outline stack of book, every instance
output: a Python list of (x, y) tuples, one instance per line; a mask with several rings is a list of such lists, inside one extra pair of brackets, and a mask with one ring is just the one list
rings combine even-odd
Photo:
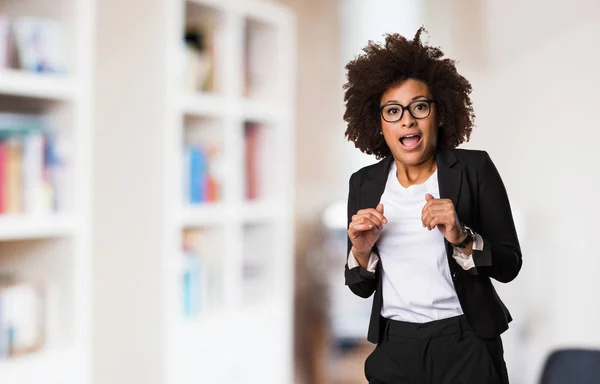
[(0, 214), (41, 214), (59, 211), (61, 203), (60, 194), (63, 174), (65, 166), (63, 156), (60, 152), (57, 139), (46, 120), (41, 116), (4, 113), (0, 113)]
[(186, 184), (184, 187), (185, 201), (191, 204), (196, 204), (219, 201), (221, 195), (221, 185), (219, 173), (220, 159), (219, 150), (217, 146), (209, 146), (193, 144), (187, 144), (184, 153), (184, 180)]

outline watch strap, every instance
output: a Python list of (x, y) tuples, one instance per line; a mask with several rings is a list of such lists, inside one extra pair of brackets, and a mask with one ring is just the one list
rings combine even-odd
[(453, 244), (454, 243), (450, 243), (455, 247), (459, 248), (463, 248), (467, 247), (469, 243), (473, 241), (475, 237), (473, 232), (472, 229), (465, 225), (461, 225), (461, 226), (463, 230), (467, 235), (464, 240), (459, 243)]

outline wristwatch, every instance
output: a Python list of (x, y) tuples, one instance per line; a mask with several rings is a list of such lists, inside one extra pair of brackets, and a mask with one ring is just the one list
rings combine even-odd
[(455, 247), (459, 248), (463, 248), (467, 247), (469, 243), (470, 243), (474, 240), (475, 236), (473, 230), (469, 227), (461, 223), (461, 227), (464, 232), (466, 232), (466, 237), (462, 242), (455, 244), (451, 244)]

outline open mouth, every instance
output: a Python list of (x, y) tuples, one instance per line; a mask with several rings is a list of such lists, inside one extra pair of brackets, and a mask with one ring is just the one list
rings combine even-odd
[(407, 150), (411, 150), (417, 148), (420, 143), (422, 139), (422, 136), (418, 134), (411, 134), (401, 137), (400, 140), (399, 140), (402, 146)]

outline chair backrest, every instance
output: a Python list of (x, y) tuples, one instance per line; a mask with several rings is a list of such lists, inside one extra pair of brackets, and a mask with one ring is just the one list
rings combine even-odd
[(540, 384), (596, 384), (600, 383), (600, 350), (578, 349), (561, 349), (553, 352), (546, 361), (543, 372)]

